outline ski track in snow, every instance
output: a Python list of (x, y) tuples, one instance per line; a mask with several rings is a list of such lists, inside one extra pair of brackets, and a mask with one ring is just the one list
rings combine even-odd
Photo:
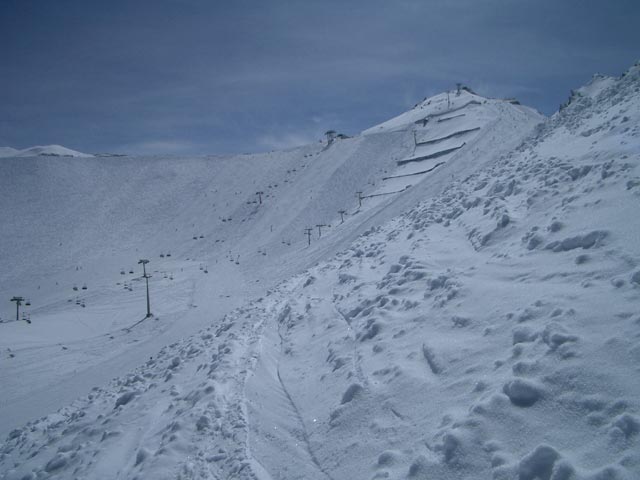
[[(361, 358), (358, 347), (358, 343), (352, 328), (350, 322), (335, 303), (332, 300), (332, 308), (348, 327), (348, 335), (353, 345), (353, 367), (357, 378), (363, 387), (368, 388), (369, 386), (369, 382), (362, 369)], [(332, 298), (335, 298), (335, 294), (332, 294)]]
[[(320, 472), (327, 478), (332, 479), (331, 475), (326, 472), (316, 457), (309, 441), (309, 437), (305, 423), (300, 413), (283, 380), (280, 371), (279, 361), (276, 370), (277, 378), (286, 397), (291, 406), (296, 419), (300, 427), (303, 442), (310, 458)], [(287, 318), (280, 317), (278, 324), (278, 334), (280, 338), (280, 349), (283, 350), (286, 342), (284, 337), (281, 332), (280, 327), (281, 323)]]
[[(250, 288), (238, 293), (246, 301), (223, 303), (228, 311), (216, 319), (210, 286), (221, 292), (225, 282), (196, 284), (179, 294), (186, 300), (166, 304), (167, 314), (131, 330), (133, 344), (170, 329), (164, 318), (191, 318), (183, 337), (167, 345), (131, 373), (120, 376), (59, 410), (11, 431), (0, 447), (0, 479), (74, 478), (241, 479), (369, 479), (630, 480), (640, 475), (640, 313), (640, 223), (636, 221), (640, 190), (640, 66), (616, 80), (598, 78), (574, 94), (569, 104), (523, 139), (534, 123), (515, 106), (487, 106), (467, 92), (447, 111), (444, 96), (436, 96), (407, 113), (371, 129), (361, 138), (326, 147), (327, 166), (308, 166), (316, 183), (340, 176), (342, 189), (356, 185), (343, 158), (358, 161), (373, 154), (380, 138), (404, 137), (385, 152), (387, 164), (375, 156), (378, 177), (409, 172), (395, 161), (416, 156), (410, 142), (417, 128), (423, 139), (442, 137), (473, 128), (490, 107), (499, 110), (503, 123), (493, 118), (481, 127), (461, 150), (444, 157), (445, 163), (398, 196), (370, 198), (342, 224), (337, 223), (310, 247), (275, 248), (281, 237), (274, 235), (266, 251), (252, 256), (256, 266), (236, 268), (233, 254), (224, 259), (229, 281), (274, 280), (263, 289)], [(25, 345), (13, 359), (34, 355), (21, 371), (37, 378), (42, 346)], [(317, 199), (292, 207), (289, 226), (301, 230)], [(274, 220), (251, 204), (244, 211), (264, 227)], [(232, 241), (257, 250), (242, 228)], [(370, 184), (366, 194), (383, 193), (397, 184)], [(196, 247), (176, 255), (205, 258)], [(441, 123), (435, 120), (453, 112), (465, 114)], [(179, 267), (202, 273), (181, 257)], [(83, 356), (74, 352), (69, 368)], [(279, 263), (270, 269), (259, 261)]]

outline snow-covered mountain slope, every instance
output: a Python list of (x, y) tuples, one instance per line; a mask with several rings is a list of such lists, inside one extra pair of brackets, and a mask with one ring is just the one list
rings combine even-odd
[(35, 156), (58, 157), (91, 157), (91, 155), (80, 152), (58, 145), (49, 145), (45, 146), (37, 146), (31, 147), (21, 150), (17, 150), (10, 147), (4, 147), (0, 148), (0, 157), (31, 157)]
[[(0, 188), (6, 194), (0, 218), (6, 233), (0, 240), (3, 268), (0, 272), (0, 290), (6, 298), (22, 294), (33, 303), (26, 311), (33, 323), (15, 322), (1, 324), (0, 352), (11, 361), (0, 364), (3, 387), (0, 396), (5, 414), (0, 417), (0, 432), (62, 406), (87, 392), (87, 384), (100, 384), (144, 362), (162, 347), (219, 320), (231, 309), (263, 294), (269, 288), (349, 245), (360, 233), (393, 217), (423, 198), (441, 192), (451, 177), (469, 173), (500, 152), (507, 153), (542, 119), (535, 111), (501, 102), (486, 103), (477, 137), (435, 172), (413, 176), (414, 187), (397, 194), (374, 196), (385, 183), (384, 177), (398, 169), (398, 161), (411, 155), (415, 149), (414, 126), (397, 132), (363, 136), (262, 155), (197, 158), (57, 158), (5, 159)], [(150, 258), (153, 322), (144, 322), (129, 331), (146, 313), (141, 268), (136, 264), (140, 258)], [(0, 312), (3, 321), (15, 319), (15, 306), (6, 301)], [(312, 228), (311, 247), (303, 233), (306, 227)], [(362, 192), (360, 208), (356, 192)], [(342, 224), (339, 210), (345, 210)]]
[[(50, 376), (77, 393), (88, 379), (83, 372), (115, 371), (143, 357), (147, 362), (58, 411), (12, 431), (0, 448), (0, 470), (6, 478), (275, 478), (602, 479), (633, 479), (640, 475), (640, 346), (640, 223), (635, 220), (640, 193), (640, 67), (591, 94), (576, 94), (563, 110), (532, 132), (538, 117), (524, 108), (496, 101), (463, 107), (495, 109), (492, 121), (430, 132), (433, 123), (395, 125), (388, 131), (277, 154), (223, 159), (124, 159), (72, 164), (76, 173), (63, 188), (46, 190), (49, 201), (36, 204), (69, 230), (58, 249), (28, 243), (35, 232), (19, 214), (6, 219), (14, 233), (25, 227), (28, 234), (6, 250), (17, 254), (20, 241), (33, 255), (33, 265), (26, 264), (24, 288), (39, 278), (43, 292), (31, 326), (59, 325), (47, 334), (75, 329), (77, 341), (35, 338), (24, 323), (1, 325), (6, 336), (19, 344), (12, 359), (3, 356), (3, 424), (9, 412), (20, 417), (19, 400), (36, 416), (46, 413), (46, 404), (30, 404), (21, 383), (10, 379), (9, 368), (35, 383)], [(410, 165), (421, 140), (443, 142), (468, 134), (463, 147), (441, 155), (446, 161), (401, 192), (382, 196), (385, 178)], [(140, 280), (129, 276), (128, 267), (151, 250), (159, 317), (131, 326), (143, 303)], [(52, 282), (88, 282), (84, 307), (67, 306)], [(41, 173), (44, 163), (35, 162), (12, 192), (17, 195), (37, 178), (53, 178), (65, 161)], [(307, 247), (301, 229), (321, 223), (332, 223)], [(117, 189), (127, 205), (104, 202)], [(105, 224), (97, 233), (73, 226), (76, 218), (93, 228)], [(48, 283), (36, 273), (42, 264), (52, 270)], [(185, 337), (155, 352), (150, 348), (181, 335)], [(264, 191), (263, 204), (252, 203), (255, 191)], [(350, 212), (342, 225), (336, 212), (342, 207)], [(80, 371), (77, 386), (70, 379), (74, 368)], [(64, 397), (49, 383), (54, 400)], [(56, 357), (58, 370), (44, 366)], [(361, 190), (362, 208), (352, 193)], [(125, 361), (110, 361), (112, 351)], [(2, 277), (3, 292), (11, 276)]]

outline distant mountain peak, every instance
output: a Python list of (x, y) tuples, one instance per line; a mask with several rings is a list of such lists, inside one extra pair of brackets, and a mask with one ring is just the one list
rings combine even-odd
[(13, 156), (19, 152), (18, 150), (11, 147), (0, 147), (0, 157)]
[(67, 157), (91, 157), (94, 155), (87, 154), (67, 148), (63, 146), (53, 144), (55, 145), (35, 146), (20, 150), (9, 147), (0, 147), (0, 157), (23, 157), (44, 156)]

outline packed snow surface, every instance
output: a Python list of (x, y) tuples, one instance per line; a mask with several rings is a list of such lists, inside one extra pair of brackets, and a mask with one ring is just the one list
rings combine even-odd
[(58, 145), (48, 145), (46, 146), (37, 146), (31, 147), (21, 150), (17, 150), (10, 147), (0, 147), (0, 157), (25, 157), (42, 156), (65, 157), (91, 157), (92, 155), (83, 153)]
[[(640, 68), (635, 66), (619, 79), (599, 78), (574, 94), (562, 110), (546, 121), (528, 108), (463, 92), (426, 100), (420, 107), (353, 138), (263, 155), (199, 158), (38, 159), (7, 161), (0, 185), (7, 192), (1, 212), (3, 265), (0, 286), (4, 296), (29, 295), (32, 305), (26, 311), (31, 324), (15, 320), (14, 305), (3, 306), (0, 342), (1, 413), (0, 478), (299, 479), (466, 479), (569, 480), (634, 479), (640, 476), (640, 226)], [(144, 287), (138, 259), (148, 257), (153, 317), (145, 319)], [(309, 246), (303, 229), (312, 228)]]

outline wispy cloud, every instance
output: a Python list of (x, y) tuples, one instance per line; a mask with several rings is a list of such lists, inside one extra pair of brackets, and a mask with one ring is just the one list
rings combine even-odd
[(199, 151), (202, 146), (193, 142), (176, 140), (152, 140), (129, 144), (117, 148), (117, 153), (121, 153), (141, 155), (168, 154), (192, 154)]
[(257, 139), (258, 146), (267, 150), (284, 150), (320, 141), (321, 135), (319, 132), (300, 131), (298, 132), (284, 132), (277, 134), (272, 133), (259, 136)]

